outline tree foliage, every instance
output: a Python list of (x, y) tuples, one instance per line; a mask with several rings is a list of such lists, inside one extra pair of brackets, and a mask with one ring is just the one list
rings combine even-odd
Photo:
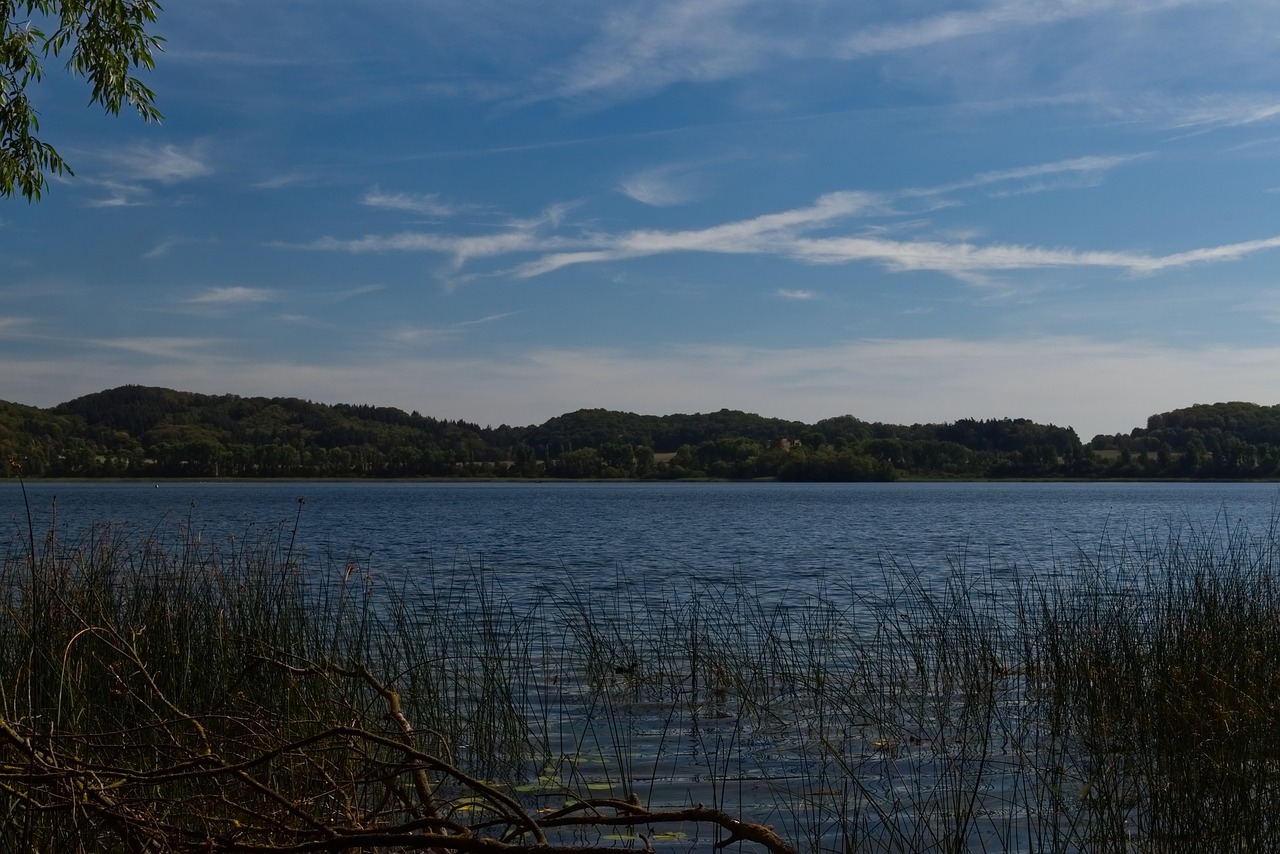
[(133, 72), (152, 69), (162, 40), (148, 31), (161, 7), (155, 0), (0, 0), (0, 196), (19, 194), (32, 201), (40, 199), (48, 175), (72, 174), (69, 166), (53, 146), (34, 135), (39, 131), (39, 114), (30, 97), (30, 89), (44, 77), (44, 59), (66, 57), (66, 70), (88, 82), (91, 90), (90, 103), (100, 104), (108, 113), (117, 114), (127, 106), (137, 111), (144, 121), (157, 121), (162, 117), (154, 102), (156, 96)]
[(1130, 433), (1095, 437), (1091, 445), (1115, 457), (1110, 469), (1116, 474), (1152, 477), (1268, 478), (1280, 476), (1280, 405), (1266, 406), (1244, 402), (1222, 402), (1213, 404), (1199, 404), (1149, 416), (1146, 428), (1136, 428)]
[(78, 398), (48, 410), (0, 401), (0, 457), (21, 460), (27, 475), (77, 477), (350, 477), (709, 478), (811, 481), (861, 481), (909, 478), (1188, 478), (1280, 478), (1280, 407), (1241, 403), (1199, 405), (1151, 416), (1146, 427), (1082, 444), (1074, 430), (1023, 418), (965, 419), (939, 424), (899, 425), (865, 422), (849, 414), (808, 424), (731, 410), (658, 416), (594, 409), (577, 410), (536, 425), (496, 427), (439, 419), (390, 407), (342, 404), (326, 405), (300, 399), (207, 395), (141, 386), (124, 386)]

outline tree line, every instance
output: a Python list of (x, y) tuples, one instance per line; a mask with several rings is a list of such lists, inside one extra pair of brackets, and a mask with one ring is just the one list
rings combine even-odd
[(755, 478), (801, 481), (860, 481), (911, 478), (1280, 477), (1280, 408), (1244, 403), (1203, 404), (1150, 417), (1147, 427), (1082, 443), (1073, 429), (1013, 418), (907, 425), (872, 423), (847, 415), (808, 424), (736, 411), (655, 416), (588, 408), (525, 427), (489, 426), (434, 418), (389, 407), (321, 404), (299, 399), (209, 395), (132, 385), (91, 394), (48, 409), (0, 401), (0, 453), (28, 477), (282, 477)]

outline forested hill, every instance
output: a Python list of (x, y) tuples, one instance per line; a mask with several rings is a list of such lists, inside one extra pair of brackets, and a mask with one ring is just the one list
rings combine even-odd
[(774, 477), (792, 480), (883, 480), (905, 477), (1275, 476), (1280, 470), (1280, 408), (1236, 403), (1198, 406), (1150, 417), (1147, 428), (1125, 435), (1095, 437), (1091, 447), (1082, 445), (1073, 430), (1022, 419), (960, 420), (952, 423), (902, 426), (867, 422), (848, 415), (808, 424), (735, 411), (654, 416), (591, 408), (566, 414), (539, 425), (486, 427), (368, 405), (325, 405), (299, 399), (204, 395), (154, 387), (125, 386), (78, 398), (48, 410), (0, 401), (0, 452), (27, 476), (100, 477), (573, 477)]
[(1258, 477), (1280, 477), (1280, 406), (1263, 406), (1243, 401), (1196, 405), (1150, 416), (1146, 427), (1134, 429), (1130, 435), (1096, 436), (1091, 443), (1096, 450), (1115, 449), (1123, 459), (1138, 462), (1141, 468), (1170, 473), (1225, 478)]

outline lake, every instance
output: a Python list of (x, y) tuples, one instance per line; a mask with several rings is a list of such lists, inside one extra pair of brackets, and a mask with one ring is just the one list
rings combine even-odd
[[(973, 571), (1038, 575), (1069, 570), (1100, 549), (1134, 546), (1177, 530), (1224, 534), (1243, 527), (1261, 536), (1276, 522), (1280, 485), (1247, 483), (889, 483), (885, 484), (478, 482), (35, 482), (26, 485), (37, 534), (53, 526), (66, 538), (94, 523), (109, 522), (145, 533), (167, 533), (187, 525), (205, 537), (291, 535), (297, 518), (296, 544), (316, 567), (356, 560), (379, 576), (482, 569), (491, 582), (514, 593), (557, 583), (581, 583), (647, 590), (685, 590), (692, 580), (745, 582), (765, 594), (786, 595), (834, 581), (872, 587), (883, 582), (886, 565), (905, 568), (925, 579), (944, 577), (958, 566)], [(25, 539), (26, 517), (19, 485), (8, 481), (0, 489), (0, 537)]]
[[(317, 580), (342, 578), (353, 563), (367, 576), (467, 598), (479, 582), (511, 606), (515, 621), (497, 632), (516, 664), (504, 664), (509, 694), (546, 752), (516, 789), (535, 809), (563, 804), (565, 790), (641, 795), (650, 806), (712, 805), (771, 824), (810, 850), (1092, 850), (1080, 841), (1102, 815), (1124, 836), (1146, 832), (1138, 803), (1124, 800), (1128, 777), (1115, 776), (1116, 808), (1099, 799), (1114, 752), (1065, 738), (1049, 726), (1029, 669), (994, 668), (952, 641), (1002, 637), (1000, 629), (983, 629), (984, 605), (958, 616), (900, 605), (894, 592), (939, 590), (963, 575), (966, 589), (996, 601), (1017, 582), (1070, 585), (1076, 576), (1125, 565), (1139, 570), (1173, 540), (1201, 543), (1273, 538), (1280, 490), (1276, 484), (1182, 483), (895, 483), (887, 484), (286, 482), (219, 483), (33, 482), (26, 486), (38, 538), (51, 528), (66, 542), (98, 522), (157, 539), (265, 543), (300, 556)], [(0, 535), (11, 554), (27, 539), (27, 512), (17, 483), (0, 486)], [(460, 603), (424, 608), (427, 623), (456, 621), (465, 646), (471, 627), (493, 628)], [(957, 689), (936, 660), (951, 659), (985, 672), (979, 693)], [(658, 847), (681, 851), (715, 842), (687, 827)], [(489, 654), (478, 648), (436, 657), (465, 668)], [(458, 761), (484, 763), (489, 749), (459, 742)], [(466, 673), (442, 681), (463, 685)]]

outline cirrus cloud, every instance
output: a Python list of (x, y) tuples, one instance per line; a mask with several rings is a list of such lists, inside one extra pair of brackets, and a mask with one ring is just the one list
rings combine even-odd
[(212, 287), (186, 301), (191, 304), (207, 306), (225, 306), (268, 302), (278, 299), (278, 293), (271, 289), (246, 287), (242, 286)]

